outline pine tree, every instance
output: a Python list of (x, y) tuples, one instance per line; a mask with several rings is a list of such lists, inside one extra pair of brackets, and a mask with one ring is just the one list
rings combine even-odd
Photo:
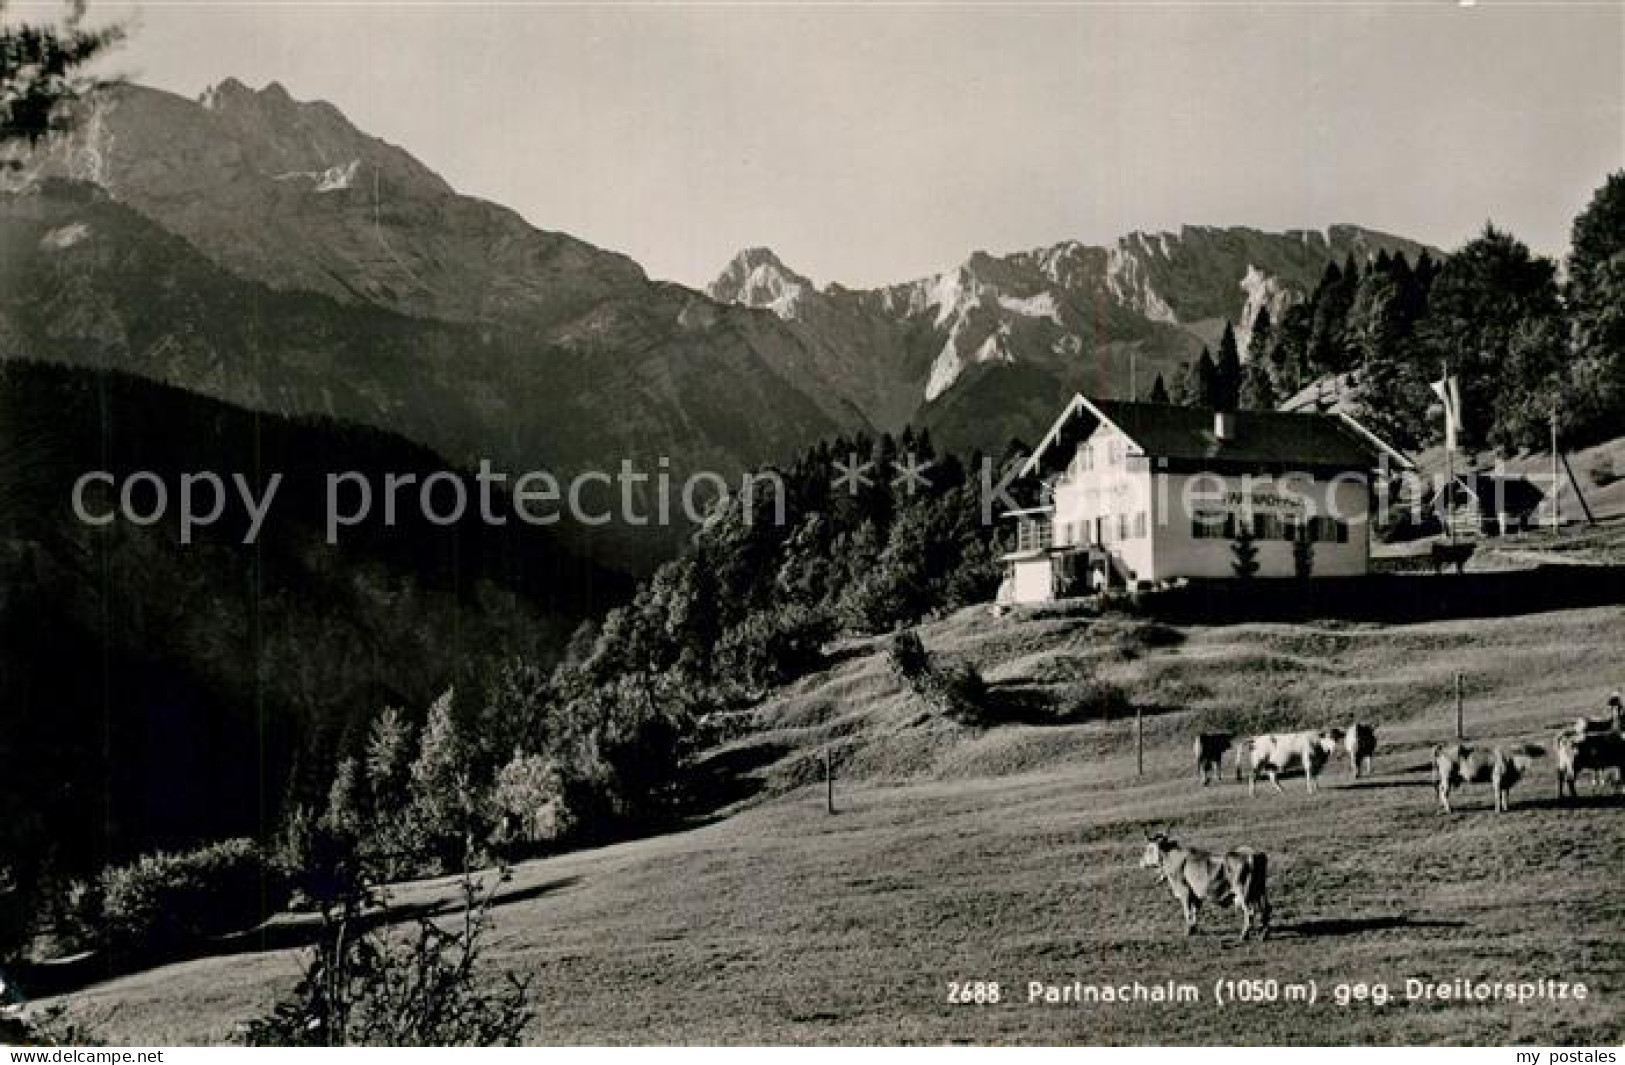
[(1415, 277), (1424, 292), (1430, 291), (1433, 283), (1436, 280), (1440, 267), (1425, 248), (1419, 255), (1414, 270)]
[(1467, 448), (1489, 443), (1507, 449), (1544, 443), (1546, 427), (1544, 413), (1553, 399), (1553, 376), (1561, 373), (1564, 360), (1560, 295), (1555, 262), (1536, 255), (1510, 234), (1487, 224), (1483, 232), (1449, 257), (1428, 293), (1428, 316), (1418, 329), (1430, 365), (1448, 362), (1459, 377), (1463, 399), (1462, 442)]
[(1242, 383), (1242, 366), (1232, 324), (1227, 321), (1220, 342), (1214, 380), (1214, 400), (1212, 405), (1219, 410), (1233, 411), (1239, 406)]
[(1574, 363), (1565, 389), (1564, 404), (1574, 429), (1585, 439), (1603, 436), (1625, 421), (1625, 169), (1611, 174), (1573, 224), (1568, 269), (1568, 298), (1574, 330)]
[(1162, 374), (1159, 372), (1156, 376), (1149, 397), (1149, 402), (1166, 405), (1172, 402)]
[(1306, 528), (1300, 528), (1292, 543), (1292, 558), (1295, 576), (1301, 580), (1307, 580), (1312, 576), (1314, 564), (1314, 543), (1308, 535)]
[(448, 690), (431, 705), (420, 739), (418, 753), (410, 768), (413, 819), (431, 844), (449, 861), (469, 860), (480, 838), (473, 828), (478, 810), (466, 743), (453, 710), (454, 691)]
[(1272, 334), (1267, 353), (1267, 362), (1277, 395), (1283, 398), (1291, 397), (1302, 388), (1306, 378), (1306, 350), (1312, 322), (1313, 310), (1311, 302), (1291, 305), (1272, 326)]
[(373, 722), (368, 736), (365, 759), (365, 779), (373, 809), (388, 817), (404, 810), (409, 800), (408, 789), (414, 739), (410, 725), (401, 709), (387, 706)]
[(1257, 366), (1267, 369), (1269, 364), (1269, 351), (1273, 338), (1274, 327), (1272, 317), (1267, 306), (1261, 307), (1253, 322), (1248, 342), (1245, 363), (1250, 366)]
[(1245, 580), (1253, 578), (1259, 570), (1259, 564), (1257, 560), (1258, 549), (1249, 525), (1243, 523), (1231, 544), (1233, 572), (1237, 578)]
[(1207, 409), (1215, 408), (1217, 397), (1216, 381), (1217, 369), (1210, 351), (1204, 346), (1198, 359), (1187, 365), (1181, 385), (1179, 400), (1183, 406)]
[(1267, 411), (1276, 409), (1278, 402), (1269, 374), (1261, 363), (1249, 363), (1244, 369), (1238, 409)]
[(370, 821), (366, 791), (360, 766), (355, 757), (345, 757), (339, 761), (329, 793), (326, 811), (322, 819), (324, 827), (341, 836), (354, 840), (364, 835)]

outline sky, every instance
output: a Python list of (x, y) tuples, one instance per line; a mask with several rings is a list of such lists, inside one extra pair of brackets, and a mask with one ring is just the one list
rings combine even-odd
[(298, 99), (328, 99), (364, 130), (404, 147), (462, 191), (510, 205), (534, 224), (630, 254), (655, 276), (703, 286), (740, 247), (766, 245), (815, 281), (865, 286), (906, 280), (950, 267), (977, 250), (1003, 252), (1075, 239), (1104, 244), (1131, 230), (1175, 229), (1185, 223), (1285, 229), (1351, 222), (1454, 248), (1492, 219), (1547, 255), (1564, 253), (1572, 220), (1608, 173), (1625, 165), (1625, 3), (1549, 6), (1451, 2), (1403, 4), (702, 4), (599, 7), (501, 3), (91, 3), (93, 15), (137, 14), (132, 37), (112, 65), (137, 81), (192, 96), (231, 75), (255, 87), (278, 80)]

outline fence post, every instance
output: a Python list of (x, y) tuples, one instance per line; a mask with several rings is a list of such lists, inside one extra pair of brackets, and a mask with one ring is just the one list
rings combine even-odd
[(1457, 741), (1464, 740), (1464, 697), (1463, 693), (1464, 679), (1462, 672), (1455, 672), (1454, 685), (1456, 718), (1455, 731)]
[(826, 809), (828, 814), (835, 814), (832, 760), (831, 748), (827, 745), (824, 750), (824, 772), (826, 787)]
[(1135, 744), (1136, 748), (1137, 776), (1143, 776), (1144, 768), (1143, 717), (1141, 708), (1136, 704), (1135, 711)]

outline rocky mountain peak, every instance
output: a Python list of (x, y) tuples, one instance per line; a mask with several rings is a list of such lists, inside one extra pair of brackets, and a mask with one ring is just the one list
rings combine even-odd
[(753, 247), (739, 251), (707, 289), (707, 293), (716, 301), (772, 310), (782, 317), (794, 317), (798, 305), (808, 296), (816, 293), (816, 287), (809, 279), (786, 266), (770, 248)]

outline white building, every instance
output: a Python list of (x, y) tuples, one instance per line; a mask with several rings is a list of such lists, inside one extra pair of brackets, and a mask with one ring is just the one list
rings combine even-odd
[(1079, 394), (1069, 403), (1021, 472), (1045, 480), (1046, 505), (1006, 515), (1018, 522), (1016, 550), (1006, 555), (1005, 600), (1036, 602), (1108, 587), (1141, 587), (1176, 578), (1229, 578), (1235, 576), (1233, 543), (1246, 530), (1255, 542), (1258, 577), (1294, 577), (1304, 552), (1294, 552), (1294, 540), (1308, 540), (1311, 576), (1349, 576), (1368, 572), (1373, 474), (1413, 468), (1409, 460), (1346, 415), (1247, 411), (1226, 414), (1161, 404), (1089, 400)]

